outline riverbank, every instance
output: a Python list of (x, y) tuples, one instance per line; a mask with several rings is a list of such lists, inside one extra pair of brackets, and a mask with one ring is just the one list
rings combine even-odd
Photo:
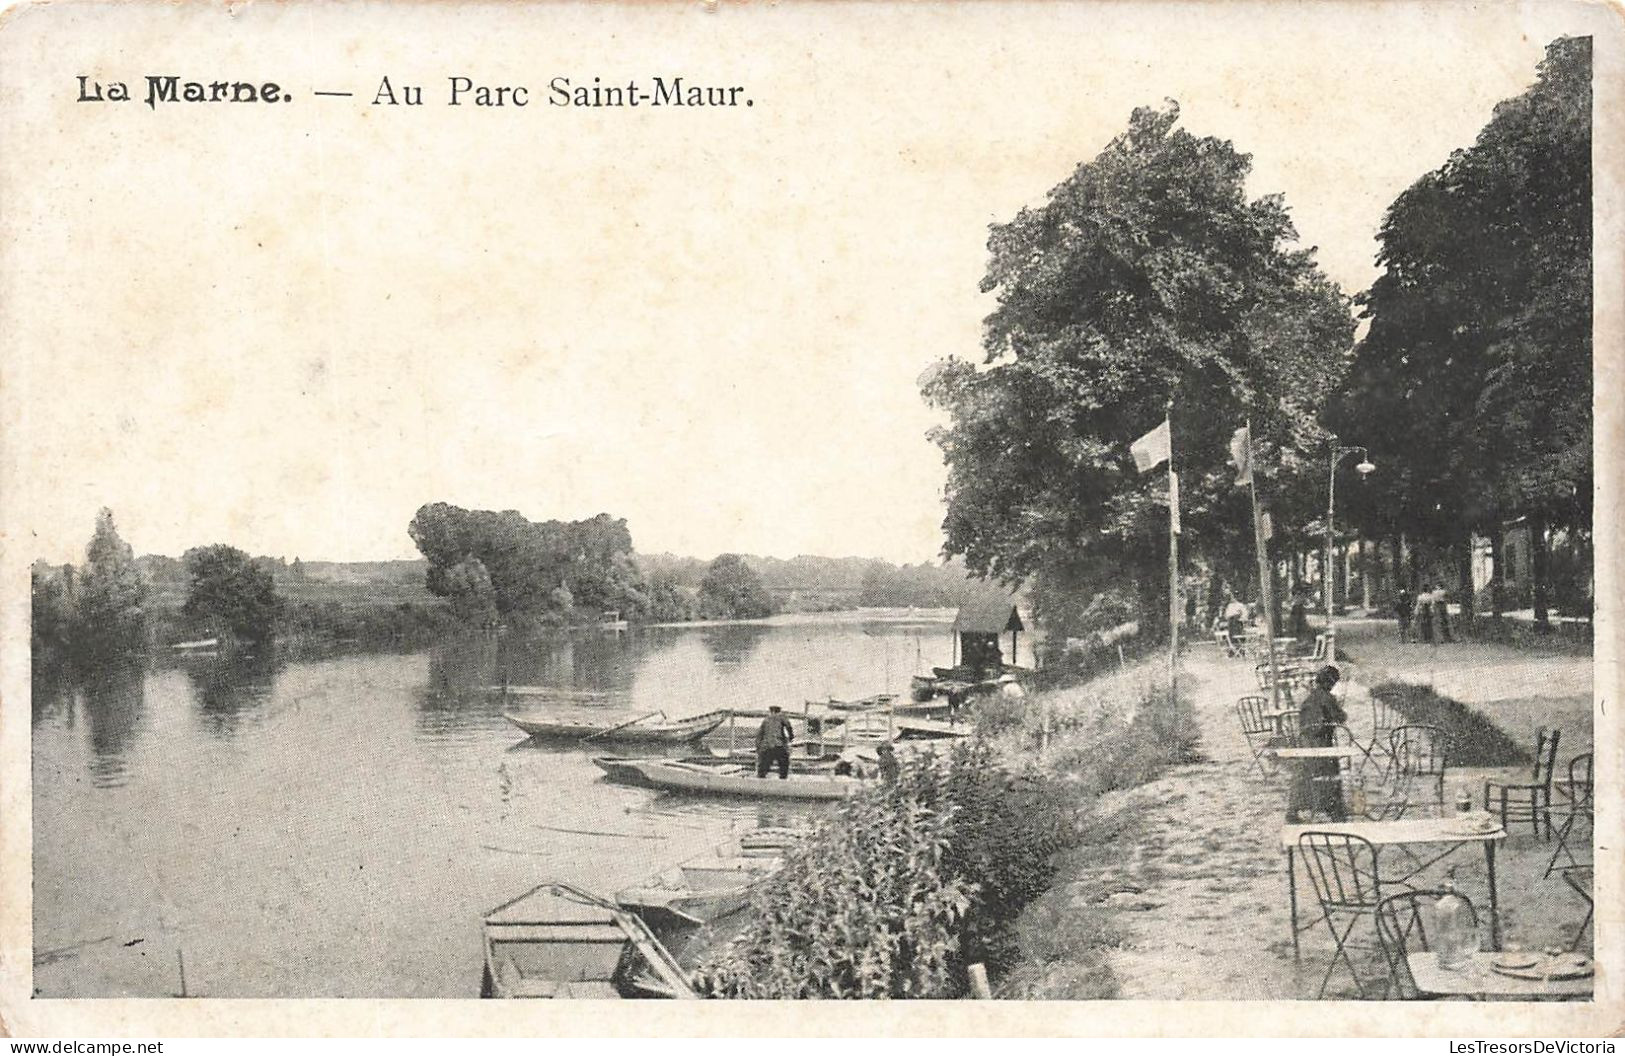
[[(1236, 698), (1257, 689), (1250, 662), (1226, 660), (1207, 644), (1198, 644), (1184, 657), (1184, 671), (1202, 687), (1192, 698), (1205, 759), (1171, 767), (1155, 781), (1100, 797), (1076, 847), (1061, 855), (1052, 887), (1031, 905), (1018, 926), (1023, 942), (1023, 965), (1012, 976), (1008, 996), (1081, 999), (1250, 1000), (1314, 998), (1332, 953), (1305, 877), (1299, 885), (1300, 912), (1302, 960), (1293, 960), (1285, 862), (1280, 843), (1286, 797), (1285, 776), (1263, 779), (1250, 770), (1252, 757), (1233, 712)], [(1557, 876), (1543, 876), (1553, 846), (1523, 831), (1514, 831), (1497, 852), (1497, 882), (1504, 940), (1531, 949), (1570, 945), (1586, 906)], [(1347, 708), (1354, 738), (1366, 743), (1371, 735), (1370, 681), (1404, 675), (1403, 666), (1373, 668), (1354, 660), (1344, 665)], [(1488, 903), (1483, 855), (1457, 853), (1458, 881), (1483, 912)], [(1451, 768), (1449, 791), (1466, 784), (1479, 796), (1486, 777), (1509, 778), (1518, 771)], [(1542, 659), (1510, 654), (1496, 657), (1505, 669), (1524, 670), (1530, 685), (1539, 684)], [(1353, 656), (1382, 656), (1383, 646), (1357, 629), (1350, 637)], [(1565, 738), (1590, 746), (1590, 713), (1565, 729)], [(1338, 971), (1326, 997), (1358, 997), (1346, 973)], [(1574, 672), (1549, 668), (1550, 684), (1567, 687)], [(1540, 703), (1517, 709), (1521, 725), (1540, 714)], [(1443, 866), (1425, 874), (1432, 883), (1443, 879)], [(1524, 744), (1522, 730), (1507, 736)], [(1499, 711), (1514, 710), (1506, 697)]]

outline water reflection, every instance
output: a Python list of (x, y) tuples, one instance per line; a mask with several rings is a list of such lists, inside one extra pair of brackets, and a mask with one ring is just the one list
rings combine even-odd
[(200, 726), (213, 736), (230, 738), (244, 725), (256, 720), (273, 694), (279, 663), (273, 650), (267, 650), (189, 659), (183, 665), (183, 670), (194, 692)]
[(767, 636), (773, 632), (772, 628), (760, 625), (724, 625), (705, 628), (702, 632), (702, 640), (709, 651), (714, 664), (726, 666), (737, 666), (745, 664)]
[(88, 674), (80, 687), (83, 712), (87, 724), (91, 757), (89, 769), (92, 784), (97, 787), (120, 787), (128, 778), (128, 755), (131, 743), (141, 728), (146, 709), (144, 666), (137, 662), (127, 662), (98, 668)]

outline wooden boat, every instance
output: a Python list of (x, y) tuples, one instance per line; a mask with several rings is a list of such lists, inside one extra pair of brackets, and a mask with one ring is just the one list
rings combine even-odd
[(572, 714), (523, 716), (505, 713), (504, 718), (532, 737), (587, 738), (609, 742), (678, 744), (700, 739), (727, 721), (728, 711), (713, 711), (698, 715), (674, 720), (658, 715), (629, 721), (623, 717), (576, 713)]
[(636, 887), (628, 888), (616, 894), (616, 903), (637, 913), (658, 935), (681, 936), (693, 928), (712, 924), (746, 907), (752, 890), (783, 867), (785, 855), (799, 843), (803, 833), (789, 828), (759, 828), (686, 861)]
[(793, 772), (784, 780), (775, 775), (764, 778), (756, 777), (754, 769), (733, 762), (704, 763), (673, 759), (607, 757), (594, 757), (593, 762), (613, 780), (645, 785), (666, 790), (759, 798), (814, 800), (839, 800), (864, 784), (857, 778), (817, 772)]
[(610, 901), (565, 883), (549, 882), (539, 886), (489, 912), (483, 920), (484, 969), (481, 985), (481, 997), (586, 999), (632, 997), (696, 998), (680, 966), (641, 919)]
[(219, 645), (221, 640), (217, 637), (205, 639), (172, 643), (169, 648), (180, 651), (203, 650), (209, 650), (216, 649)]
[(820, 706), (839, 711), (864, 711), (884, 708), (897, 699), (895, 694), (882, 693), (852, 700), (844, 700), (831, 697), (822, 701), (814, 700), (808, 701), (809, 705)]
[(601, 616), (598, 625), (599, 629), (615, 631), (623, 631), (629, 628), (629, 622), (621, 617), (620, 611), (605, 611)]

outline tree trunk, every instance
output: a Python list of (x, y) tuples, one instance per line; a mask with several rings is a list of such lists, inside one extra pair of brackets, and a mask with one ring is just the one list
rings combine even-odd
[(1546, 536), (1546, 517), (1543, 510), (1531, 514), (1528, 519), (1530, 532), (1532, 559), (1531, 564), (1532, 586), (1535, 627), (1542, 634), (1550, 631), (1547, 597), (1549, 573), (1549, 557)]
[(1408, 549), (1407, 560), (1408, 570), (1408, 582), (1410, 590), (1414, 594), (1418, 593), (1421, 588), (1420, 579), (1420, 561), (1419, 546), (1411, 545)]
[(1493, 616), (1498, 622), (1503, 618), (1504, 608), (1504, 530), (1498, 521), (1491, 529), (1491, 561), (1492, 567), (1489, 585)]
[(1359, 565), (1362, 601), (1362, 606), (1369, 614), (1372, 604), (1371, 588), (1372, 568), (1372, 558), (1368, 548), (1367, 540), (1361, 535), (1358, 542)]
[(1399, 589), (1405, 583), (1402, 564), (1403, 544), (1403, 536), (1396, 535), (1390, 538), (1392, 576), (1388, 600), (1392, 602)]
[(1472, 571), (1472, 565), (1475, 552), (1474, 533), (1470, 528), (1464, 531), (1463, 542), (1457, 556), (1457, 576), (1460, 583), (1461, 605), (1460, 628), (1471, 631), (1475, 616), (1476, 602)]

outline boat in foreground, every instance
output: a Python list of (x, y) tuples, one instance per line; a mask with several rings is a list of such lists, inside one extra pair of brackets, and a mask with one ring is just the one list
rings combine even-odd
[(721, 726), (728, 718), (728, 711), (711, 711), (703, 714), (675, 720), (666, 719), (659, 713), (630, 720), (614, 716), (604, 717), (594, 714), (566, 714), (525, 716), (503, 713), (508, 721), (532, 737), (584, 738), (632, 743), (682, 743), (697, 740)]
[(752, 768), (727, 761), (712, 763), (672, 759), (656, 759), (603, 756), (592, 760), (613, 780), (678, 791), (759, 798), (812, 800), (836, 800), (844, 798), (865, 783), (861, 779), (819, 772), (793, 772), (782, 780), (775, 775), (759, 779)]
[(543, 884), (489, 912), (483, 920), (484, 968), (481, 997), (585, 999), (645, 997), (696, 998), (680, 966), (640, 918), (610, 901), (568, 884), (552, 882)]
[(637, 913), (681, 957), (679, 946), (696, 929), (725, 919), (746, 907), (753, 890), (783, 867), (785, 856), (800, 843), (803, 833), (797, 829), (766, 827), (753, 830), (673, 867), (642, 884), (616, 893), (616, 903)]

